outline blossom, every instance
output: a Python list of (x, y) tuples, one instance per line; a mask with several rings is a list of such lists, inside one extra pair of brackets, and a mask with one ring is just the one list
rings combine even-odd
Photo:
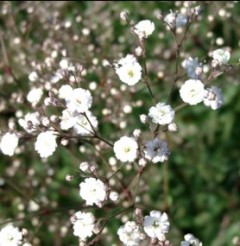
[(119, 60), (117, 64), (115, 64), (115, 70), (120, 80), (130, 86), (132, 86), (139, 82), (140, 78), (141, 80), (142, 72), (142, 68), (133, 55), (127, 55), (126, 57)]
[(80, 241), (85, 241), (87, 238), (92, 236), (93, 234), (95, 218), (92, 213), (88, 212), (87, 213), (78, 211), (80, 212), (76, 212), (73, 217), (74, 217), (73, 222), (72, 220), (73, 226), (73, 234), (78, 237), (79, 237)]
[(73, 90), (73, 88), (69, 85), (62, 85), (58, 91), (59, 97), (59, 98), (64, 99), (65, 99), (71, 96), (71, 94)]
[(148, 141), (145, 146), (144, 152), (145, 156), (146, 159), (150, 160), (154, 163), (161, 162), (163, 162), (168, 159), (169, 154), (169, 150), (166, 142), (161, 140), (157, 137), (152, 140), (153, 141)]
[(22, 245), (22, 241), (23, 237), (22, 234), (17, 227), (13, 227), (12, 225), (8, 225), (1, 229), (0, 234), (0, 246), (15, 246)]
[(75, 125), (77, 120), (75, 116), (67, 109), (66, 109), (62, 111), (62, 115), (61, 119), (60, 126), (62, 130), (67, 130), (71, 128)]
[(169, 13), (169, 14), (165, 16), (164, 20), (167, 24), (173, 28), (176, 27), (178, 28), (179, 27), (185, 26), (187, 24), (188, 20), (187, 16), (184, 15), (179, 13), (171, 13), (173, 12)]
[(57, 148), (56, 137), (52, 131), (47, 131), (39, 134), (35, 143), (35, 149), (39, 154), (41, 158), (46, 158), (52, 155), (56, 149)]
[(135, 35), (138, 35), (140, 39), (146, 38), (150, 35), (152, 34), (155, 29), (155, 27), (154, 23), (149, 20), (143, 20), (139, 22), (133, 27), (133, 31), (137, 34)]
[(220, 49), (216, 49), (218, 50), (214, 50), (212, 54), (213, 55), (213, 59), (219, 62), (219, 64), (227, 64), (230, 58), (230, 52), (226, 50)]
[(213, 108), (211, 109), (215, 110), (219, 108), (223, 105), (224, 101), (221, 89), (217, 87), (213, 86), (212, 87), (205, 90), (205, 94), (203, 99), (203, 103), (207, 106)]
[(32, 113), (27, 113), (24, 117), (24, 118), (19, 119), (18, 122), (20, 126), (24, 128), (24, 130), (28, 132), (29, 133), (30, 133), (34, 131), (34, 127), (38, 126), (39, 124), (40, 126), (40, 114), (38, 112), (34, 112)]
[(39, 101), (40, 101), (43, 94), (43, 90), (40, 88), (32, 88), (27, 95), (27, 99), (29, 103), (30, 102), (33, 106), (36, 106)]
[(152, 238), (156, 238), (159, 240), (161, 240), (165, 238), (165, 234), (168, 232), (170, 223), (169, 222), (168, 217), (166, 213), (161, 213), (160, 211), (156, 211), (155, 210), (151, 211), (149, 216), (145, 216), (144, 219), (143, 225), (145, 233), (150, 237)]
[(114, 150), (117, 159), (118, 159), (122, 162), (130, 162), (134, 161), (137, 157), (138, 144), (137, 143), (133, 138), (125, 136), (124, 136), (114, 143), (113, 151)]
[(183, 68), (185, 69), (187, 73), (189, 78), (194, 79), (198, 79), (200, 76), (202, 72), (202, 66), (199, 64), (198, 59), (199, 58), (195, 58), (189, 57), (189, 58), (184, 60), (182, 64)]
[(205, 92), (203, 83), (199, 80), (190, 79), (190, 80), (185, 81), (185, 83), (181, 86), (180, 91), (180, 95), (183, 101), (191, 105), (195, 105), (201, 102), (202, 102), (204, 95)]
[(71, 93), (69, 93), (69, 96), (65, 99), (66, 101), (66, 105), (69, 111), (72, 112), (82, 113), (85, 112), (91, 107), (92, 103), (92, 97), (90, 92), (91, 91), (80, 88), (76, 88), (78, 89), (73, 89)]
[(0, 148), (2, 152), (4, 155), (13, 156), (14, 153), (16, 148), (17, 148), (19, 139), (16, 134), (7, 132), (9, 133), (4, 134), (2, 137), (0, 144)]
[(173, 120), (175, 115), (175, 113), (171, 107), (170, 105), (166, 105), (165, 103), (159, 103), (155, 106), (152, 106), (149, 110), (148, 116), (152, 118), (153, 123), (159, 124), (162, 125), (170, 124)]
[(119, 237), (119, 239), (125, 244), (123, 245), (130, 246), (138, 246), (141, 239), (142, 239), (141, 232), (139, 228), (134, 221), (129, 221), (125, 223), (126, 224), (122, 226), (118, 229), (117, 233)]
[(202, 246), (202, 242), (198, 241), (200, 240), (198, 239), (193, 235), (189, 233), (185, 235), (184, 238), (185, 241), (183, 241), (181, 242), (181, 246)]
[[(88, 110), (85, 114), (87, 115), (80, 114), (76, 116), (76, 122), (73, 128), (77, 134), (84, 135), (88, 135), (93, 134), (94, 131), (97, 128), (98, 124), (97, 118), (89, 111)], [(92, 129), (93, 126), (94, 130)]]
[(102, 202), (106, 199), (107, 193), (106, 191), (107, 189), (105, 185), (101, 180), (93, 178), (87, 178), (82, 182), (80, 184), (80, 189), (79, 193), (82, 199), (86, 201), (86, 205), (91, 205), (91, 206), (95, 204), (97, 205), (101, 205)]

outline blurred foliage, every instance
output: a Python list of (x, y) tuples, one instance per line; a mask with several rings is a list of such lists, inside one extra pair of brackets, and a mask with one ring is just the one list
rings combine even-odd
[[(124, 10), (128, 11), (132, 20), (136, 22), (143, 19), (151, 19), (156, 25), (156, 33), (149, 38), (147, 49), (148, 65), (154, 95), (161, 101), (166, 101), (170, 89), (169, 82), (173, 77), (175, 66), (175, 47), (172, 35), (156, 17), (160, 13), (164, 15), (182, 6), (182, 2), (156, 1), (122, 1), (34, 2), (17, 1), (9, 3), (11, 10), (9, 15), (0, 15), (0, 26), (6, 42), (11, 65), (25, 90), (29, 87), (27, 77), (31, 69), (31, 61), (44, 61), (55, 41), (62, 43), (62, 48), (67, 50), (72, 60), (82, 63), (88, 71), (84, 81), (95, 81), (99, 86), (95, 93), (96, 97), (93, 110), (100, 122), (100, 131), (103, 136), (109, 136), (113, 141), (123, 134), (131, 134), (135, 128), (147, 129), (144, 125), (138, 123), (140, 114), (147, 113), (152, 101), (143, 84), (137, 86), (136, 90), (123, 92), (124, 98), (116, 98), (108, 103), (110, 89), (107, 83), (109, 77), (118, 89), (121, 85), (110, 68), (92, 69), (92, 59), (96, 57), (100, 60), (106, 58), (112, 61), (134, 50), (138, 44), (128, 28), (119, 20), (119, 13)], [(211, 110), (203, 105), (185, 107), (177, 113), (176, 118), (178, 129), (177, 133), (168, 133), (166, 137), (170, 146), (171, 154), (168, 164), (149, 165), (143, 176), (143, 182), (148, 185), (140, 189), (141, 204), (145, 214), (152, 209), (164, 210), (168, 212), (171, 224), (169, 238), (174, 245), (178, 245), (185, 233), (192, 233), (202, 241), (204, 245), (223, 246), (232, 245), (232, 238), (240, 235), (240, 123), (240, 106), (239, 67), (215, 79), (214, 83), (222, 88), (225, 101), (224, 106), (216, 111)], [(68, 210), (77, 210), (81, 208), (81, 200), (78, 194), (79, 179), (75, 179), (70, 183), (65, 181), (65, 176), (70, 173), (77, 175), (80, 161), (94, 160), (94, 156), (77, 151), (82, 147), (92, 149), (92, 153), (97, 154), (97, 162), (100, 169), (105, 167), (101, 156), (107, 159), (114, 154), (108, 151), (101, 153), (96, 153), (92, 145), (74, 141), (70, 146), (71, 152), (62, 146), (46, 163), (42, 163), (36, 153), (32, 150), (34, 142), (26, 143), (26, 149), (15, 161), (1, 155), (0, 172), (6, 183), (0, 188), (0, 223), (9, 218), (17, 218), (21, 213), (25, 220), (17, 222), (41, 239), (40, 245), (77, 245), (77, 239), (73, 237), (71, 228), (64, 238), (60, 237), (61, 226), (66, 225), (70, 226)], [(239, 42), (240, 32), (240, 4), (227, 1), (205, 1), (197, 2), (202, 8), (201, 16), (196, 24), (192, 26), (183, 47), (183, 56), (199, 57), (203, 61), (209, 60), (208, 52), (217, 48), (216, 39), (223, 38), (224, 42), (223, 47), (230, 47), (232, 51), (231, 64), (237, 64), (240, 54)], [(143, 99), (143, 106), (133, 108), (133, 112), (128, 121), (126, 129), (122, 130), (111, 120), (102, 115), (101, 110), (106, 107), (116, 112), (112, 117), (118, 122), (120, 106), (129, 101), (136, 102)], [(28, 216), (28, 199), (24, 199), (21, 193), (40, 201), (44, 204), (46, 199), (56, 211), (48, 216), (48, 209), (40, 216)], [(116, 233), (121, 221), (116, 219), (109, 223), (107, 235), (97, 245), (120, 245)], [(1, 101), (16, 90), (17, 86), (13, 83), (7, 84), (1, 83)], [(1, 128), (6, 129), (6, 120), (14, 116), (14, 108), (9, 108), (9, 112), (1, 116)], [(134, 170), (123, 169), (123, 183), (131, 180)], [(59, 23), (63, 24), (67, 19), (72, 21), (71, 28), (65, 29), (61, 26), (54, 29)], [(176, 106), (181, 102), (176, 88), (172, 104)], [(91, 29), (90, 36), (81, 39), (83, 27)], [(10, 38), (21, 37), (21, 45), (12, 45)], [(19, 54), (25, 54), (25, 66), (19, 65)], [(227, 18), (219, 16), (219, 10), (224, 10), (231, 15)], [(2, 60), (0, 75), (4, 77), (7, 73)], [(9, 175), (8, 168), (15, 166), (16, 170), (13, 175)], [(73, 34), (78, 35), (80, 42), (69, 39)], [(82, 22), (74, 21), (77, 15), (81, 16)], [(95, 48), (92, 52), (88, 44), (93, 44)], [(7, 3), (1, 2), (1, 11)], [(36, 227), (33, 218), (40, 222)], [(49, 44), (43, 45), (49, 36)], [(101, 215), (105, 212), (96, 212), (95, 215)], [(21, 28), (26, 28), (27, 32), (21, 32)], [(163, 73), (163, 77), (158, 76), (159, 71)], [(24, 207), (19, 206), (20, 200)], [(211, 15), (214, 21), (209, 21)], [(100, 97), (104, 92), (106, 97)]]

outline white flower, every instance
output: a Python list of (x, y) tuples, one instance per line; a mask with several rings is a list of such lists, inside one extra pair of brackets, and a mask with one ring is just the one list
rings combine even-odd
[(95, 219), (92, 213), (88, 212), (89, 213), (81, 212), (77, 212), (74, 214), (73, 229), (73, 234), (78, 237), (79, 237), (80, 241), (85, 241), (87, 238), (92, 236), (95, 224), (94, 226)]
[(56, 149), (57, 148), (56, 137), (53, 132), (49, 131), (47, 131), (39, 134), (35, 143), (35, 149), (39, 154), (41, 158), (46, 158), (52, 155)]
[(171, 107), (170, 105), (166, 105), (165, 103), (159, 103), (155, 106), (152, 106), (149, 110), (148, 116), (152, 118), (153, 123), (159, 124), (162, 125), (170, 124), (173, 120), (175, 115), (175, 113)]
[(173, 28), (176, 27), (181, 27), (187, 24), (188, 20), (187, 16), (184, 15), (179, 13), (171, 13), (173, 12), (169, 13), (169, 14), (165, 16), (164, 20), (167, 24)]
[(189, 233), (188, 235), (187, 233), (184, 237), (184, 240), (186, 240), (181, 242), (181, 246), (202, 246), (202, 242), (198, 241), (200, 240), (198, 239), (193, 235)]
[(137, 226), (135, 222), (131, 221), (127, 221), (126, 224), (120, 227), (117, 232), (118, 235), (120, 240), (125, 244), (123, 245), (130, 246), (138, 246), (141, 239), (142, 239), (141, 232), (139, 228), (139, 226)]
[(138, 144), (137, 143), (134, 139), (126, 136), (124, 136), (114, 143), (113, 151), (114, 150), (117, 159), (118, 159), (122, 162), (133, 162), (137, 157)]
[(27, 93), (27, 98), (28, 102), (29, 102), (34, 106), (38, 105), (37, 104), (40, 100), (43, 94), (43, 90), (40, 88), (32, 88), (28, 94)]
[(22, 245), (22, 234), (17, 227), (13, 227), (12, 225), (8, 225), (1, 229), (0, 234), (0, 246), (15, 246)]
[(205, 94), (203, 99), (203, 103), (207, 106), (213, 108), (211, 109), (215, 110), (219, 108), (223, 105), (224, 101), (221, 89), (217, 87), (213, 86), (212, 87), (205, 90)]
[(69, 85), (62, 85), (59, 90), (58, 92), (59, 96), (59, 98), (64, 99), (65, 99), (71, 96), (71, 94), (73, 90), (73, 88)]
[(86, 116), (82, 114), (80, 114), (77, 116), (76, 117), (76, 122), (73, 128), (77, 134), (84, 135), (90, 135), (94, 133), (94, 132), (92, 128), (93, 126), (94, 130), (98, 127), (98, 122), (96, 117), (89, 111), (87, 111), (86, 114)]
[(194, 58), (190, 57), (189, 58), (184, 60), (182, 64), (183, 68), (185, 69), (187, 73), (189, 78), (193, 79), (197, 79), (200, 78), (201, 75), (202, 67), (199, 63), (198, 60), (198, 58)]
[(62, 115), (61, 119), (60, 126), (62, 130), (67, 130), (71, 128), (75, 125), (77, 120), (75, 115), (74, 117), (72, 113), (67, 110), (69, 109), (66, 109), (62, 111)]
[(40, 116), (38, 112), (35, 112), (31, 113), (27, 113), (24, 117), (23, 119), (19, 119), (18, 122), (20, 126), (24, 128), (24, 130), (28, 132), (29, 133), (33, 132), (34, 131), (34, 127), (38, 126), (40, 123)]
[(132, 55), (128, 55), (124, 58), (120, 59), (118, 63), (116, 65), (115, 63), (115, 68), (116, 72), (119, 77), (120, 80), (130, 86), (132, 86), (139, 82), (140, 78), (141, 80), (142, 73), (142, 69), (140, 65), (137, 61), (135, 57)]
[(203, 101), (204, 94), (205, 92), (203, 83), (199, 80), (195, 80), (192, 79), (185, 81), (185, 83), (181, 86), (180, 91), (180, 95), (183, 101), (191, 105), (195, 105)]
[(145, 38), (146, 38), (150, 35), (152, 34), (155, 29), (155, 27), (154, 23), (149, 20), (143, 20), (139, 22), (133, 27), (133, 31), (138, 35), (140, 39)]
[(16, 148), (17, 148), (19, 139), (16, 134), (12, 133), (7, 133), (3, 135), (0, 144), (0, 148), (2, 152), (4, 155), (13, 156), (14, 153)]
[(214, 60), (218, 61), (221, 64), (227, 64), (230, 58), (230, 52), (226, 50), (220, 49), (216, 49), (218, 50), (214, 50), (212, 54)]
[(177, 13), (176, 22), (176, 27), (181, 27), (186, 25), (188, 21), (188, 20), (187, 16), (184, 15), (179, 13), (178, 15)]
[(86, 201), (86, 205), (90, 205), (91, 206), (95, 204), (99, 206), (101, 206), (101, 204), (106, 198), (107, 194), (106, 189), (107, 191), (107, 188), (101, 180), (93, 178), (87, 178), (83, 181), (85, 182), (80, 183), (80, 191), (79, 193), (82, 199)]
[(35, 82), (38, 78), (38, 74), (34, 71), (30, 73), (28, 77), (31, 82)]
[(75, 67), (70, 63), (69, 62), (67, 59), (62, 59), (59, 63), (59, 67), (60, 65), (61, 69), (74, 72), (75, 71)]
[(92, 103), (92, 97), (90, 92), (91, 91), (80, 88), (77, 88), (72, 91), (66, 99), (66, 105), (69, 111), (74, 112), (81, 113), (85, 112), (91, 107)]
[(146, 159), (150, 160), (154, 163), (161, 162), (163, 162), (168, 159), (169, 154), (169, 150), (166, 142), (161, 140), (157, 138), (155, 138), (151, 141), (148, 141), (145, 146), (144, 152), (145, 156)]
[(150, 237), (153, 238), (158, 238), (158, 240), (162, 240), (165, 236), (164, 235), (168, 232), (170, 223), (169, 222), (168, 217), (166, 213), (162, 213), (154, 210), (155, 211), (151, 211), (149, 216), (145, 216), (144, 219), (143, 225), (145, 233)]

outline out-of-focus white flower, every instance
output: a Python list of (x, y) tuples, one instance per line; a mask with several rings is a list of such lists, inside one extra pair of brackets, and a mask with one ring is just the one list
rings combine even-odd
[(71, 128), (75, 125), (77, 120), (76, 116), (74, 116), (70, 111), (69, 113), (68, 109), (66, 109), (62, 111), (62, 115), (61, 119), (60, 126), (62, 130), (67, 130)]
[(73, 217), (74, 217), (73, 222), (72, 220), (73, 226), (73, 234), (78, 237), (79, 237), (80, 241), (86, 241), (87, 238), (92, 236), (93, 234), (95, 218), (92, 213), (88, 212), (87, 213), (83, 212), (76, 212)]
[(73, 88), (69, 85), (62, 85), (59, 90), (58, 92), (59, 96), (59, 98), (64, 99), (68, 98), (71, 94), (73, 90)]
[(0, 148), (2, 152), (4, 155), (13, 156), (14, 153), (16, 148), (17, 148), (19, 139), (16, 134), (8, 132), (2, 136), (0, 144)]
[(101, 180), (93, 178), (88, 178), (83, 181), (85, 182), (80, 183), (80, 191), (79, 193), (82, 199), (86, 201), (86, 205), (90, 205), (91, 206), (95, 204), (98, 206), (101, 206), (101, 204), (106, 198), (107, 194), (106, 189), (107, 191), (107, 188), (103, 182)]
[(146, 123), (148, 119), (148, 116), (144, 114), (141, 114), (140, 116), (140, 120), (142, 123)]
[(169, 153), (170, 153), (166, 142), (161, 140), (157, 138), (155, 138), (151, 141), (148, 141), (145, 146), (144, 152), (145, 156), (146, 159), (150, 160), (154, 163), (161, 162), (163, 162), (168, 159)]
[(187, 73), (189, 78), (193, 79), (197, 79), (201, 77), (202, 67), (202, 65), (198, 63), (198, 58), (194, 58), (190, 57), (189, 58), (184, 60), (182, 64), (183, 68), (185, 69)]
[(141, 80), (142, 72), (142, 68), (133, 55), (127, 55), (126, 57), (119, 60), (117, 64), (115, 64), (115, 70), (121, 81), (129, 85), (130, 86), (132, 86), (139, 82), (140, 78)]
[(170, 105), (166, 105), (165, 103), (159, 103), (155, 106), (152, 106), (149, 110), (148, 116), (152, 118), (153, 123), (159, 124), (162, 125), (170, 124), (173, 121), (175, 114), (174, 110), (172, 109)]
[(138, 246), (142, 238), (141, 232), (139, 228), (134, 221), (127, 221), (126, 224), (120, 227), (117, 232), (118, 235), (120, 240), (121, 241), (127, 246)]
[(34, 71), (30, 73), (28, 77), (31, 82), (35, 82), (38, 78), (38, 74)]
[(168, 130), (171, 132), (173, 132), (177, 131), (177, 125), (174, 123), (170, 123), (168, 126)]
[[(87, 111), (86, 114), (86, 116), (82, 114), (77, 115), (76, 118), (76, 122), (73, 128), (77, 134), (84, 135), (89, 135), (94, 134), (94, 130), (95, 130), (96, 130), (98, 126), (98, 122), (96, 117), (89, 111)], [(93, 131), (92, 126), (94, 129)]]
[(121, 161), (122, 162), (133, 162), (137, 157), (138, 144), (137, 143), (133, 138), (125, 136), (124, 136), (114, 143), (114, 147), (113, 148), (117, 159)]
[(81, 162), (79, 166), (80, 170), (84, 172), (87, 172), (88, 171), (90, 167), (88, 162)]
[(91, 91), (80, 88), (79, 88), (72, 90), (72, 91), (67, 98), (65, 98), (66, 101), (66, 105), (69, 111), (73, 112), (82, 113), (86, 112), (91, 106), (92, 104), (92, 97), (90, 92)]
[(195, 105), (203, 101), (203, 99), (205, 92), (203, 83), (199, 80), (195, 80), (192, 79), (188, 80), (181, 86), (180, 91), (180, 95), (183, 101), (191, 105)]
[(214, 50), (212, 54), (214, 60), (218, 61), (220, 65), (223, 64), (227, 64), (230, 58), (230, 52), (226, 50), (220, 49), (216, 49), (218, 50)]
[(168, 217), (166, 213), (162, 213), (159, 211), (154, 211), (156, 210), (152, 211), (151, 211), (149, 216), (145, 216), (144, 219), (143, 225), (145, 233), (151, 238), (156, 238), (161, 241), (161, 240), (165, 238), (165, 234), (168, 233), (170, 223), (169, 222)]
[(123, 10), (120, 14), (120, 18), (121, 20), (126, 22), (127, 20), (128, 22), (128, 13), (124, 11)]
[(34, 127), (38, 127), (36, 126), (40, 125), (40, 116), (38, 112), (35, 112), (31, 113), (27, 113), (24, 117), (24, 118), (18, 120), (19, 125), (24, 128), (24, 130), (28, 132), (29, 133), (30, 133), (34, 131)]
[(62, 59), (59, 63), (59, 67), (60, 65), (61, 69), (69, 71), (73, 71), (74, 72), (75, 71), (75, 67), (70, 63), (69, 62), (67, 59)]
[(56, 137), (52, 131), (47, 131), (39, 134), (35, 143), (35, 149), (39, 154), (41, 158), (46, 158), (52, 155), (56, 149), (57, 148)]
[(149, 20), (143, 20), (139, 22), (138, 22), (133, 28), (134, 33), (136, 33), (140, 39), (146, 38), (154, 32), (155, 28), (155, 27), (154, 23)]
[(186, 240), (181, 242), (181, 246), (202, 246), (202, 242), (198, 241), (200, 240), (198, 239), (193, 235), (189, 233), (188, 235), (187, 233), (184, 237), (184, 240)]
[(15, 246), (22, 245), (22, 241), (23, 237), (22, 234), (17, 227), (13, 227), (12, 225), (8, 225), (1, 229), (0, 234), (0, 246)]
[(182, 14), (178, 13), (176, 19), (176, 25), (177, 29), (179, 27), (185, 26), (187, 24), (188, 20), (187, 16), (186, 16)]
[(184, 15), (179, 13), (171, 13), (173, 12), (169, 13), (169, 14), (165, 16), (164, 20), (167, 24), (173, 28), (176, 27), (178, 28), (179, 27), (185, 26), (187, 24), (188, 20), (187, 16)]
[(205, 90), (205, 94), (203, 99), (203, 103), (207, 106), (213, 108), (211, 109), (215, 110), (219, 108), (223, 105), (224, 101), (222, 91), (220, 88), (213, 86), (212, 87)]
[(43, 94), (43, 90), (40, 88), (32, 88), (27, 95), (27, 99), (29, 103), (30, 102), (33, 106), (36, 106), (39, 101), (40, 101)]

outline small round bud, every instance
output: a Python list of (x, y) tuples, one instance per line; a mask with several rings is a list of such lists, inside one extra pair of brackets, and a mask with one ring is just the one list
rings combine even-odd
[(143, 55), (143, 51), (142, 47), (138, 46), (135, 50), (136, 57), (137, 56), (142, 56)]
[(123, 12), (120, 13), (120, 19), (125, 22), (127, 22), (129, 19), (128, 13), (123, 11)]
[(168, 130), (171, 132), (173, 132), (177, 131), (177, 127), (175, 123), (172, 123), (168, 125)]
[(70, 182), (71, 181), (74, 179), (74, 176), (70, 175), (66, 175), (65, 180)]
[(148, 116), (144, 114), (140, 115), (140, 120), (142, 123), (146, 123), (148, 119)]
[(87, 162), (84, 162), (80, 163), (79, 167), (81, 171), (86, 172), (89, 170), (89, 164)]
[(138, 162), (140, 166), (144, 167), (147, 163), (146, 159), (142, 158), (141, 159), (140, 158)]
[(142, 133), (140, 129), (135, 129), (133, 132), (133, 134), (135, 138), (139, 138), (141, 134)]

